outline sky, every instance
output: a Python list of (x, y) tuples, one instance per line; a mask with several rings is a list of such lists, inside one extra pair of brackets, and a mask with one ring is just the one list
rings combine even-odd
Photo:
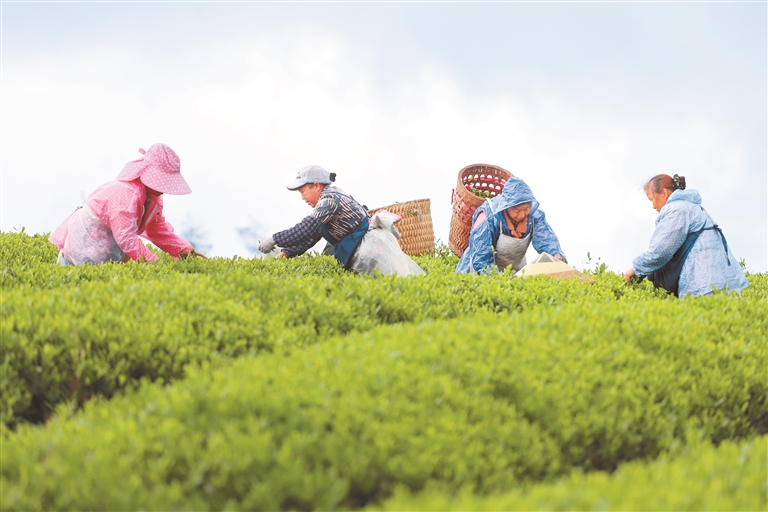
[(336, 184), (369, 208), (429, 197), (435, 238), (447, 244), (451, 220), (451, 195), (461, 168), (478, 162), (499, 166), (528, 182), (571, 264), (582, 270), (605, 262), (612, 271), (624, 272), (648, 246), (657, 215), (641, 188), (655, 173), (680, 174), (701, 194), (704, 207), (723, 230), (733, 254), (752, 272), (768, 272), (768, 3), (763, 2), (1, 2), (0, 160), (0, 230), (42, 233), (54, 230), (93, 189), (115, 178), (126, 162), (141, 157), (137, 150), (162, 141), (177, 152), (192, 195), (165, 197), (165, 215), (179, 233), (190, 235), (211, 256), (253, 256), (255, 242), (297, 223), (312, 210), (285, 186), (304, 165), (317, 164), (338, 175)]

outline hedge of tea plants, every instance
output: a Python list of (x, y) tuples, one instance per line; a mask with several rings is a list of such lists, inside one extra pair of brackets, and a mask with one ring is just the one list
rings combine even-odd
[(3, 275), (2, 334), (3, 393), (0, 414), (3, 423), (12, 426), (19, 421), (43, 422), (58, 403), (74, 400), (78, 405), (94, 396), (108, 396), (145, 378), (166, 383), (183, 376), (187, 364), (207, 361), (217, 365), (244, 354), (276, 350), (288, 351), (318, 342), (331, 335), (367, 330), (377, 325), (454, 318), (479, 311), (509, 312), (581, 302), (671, 300), (649, 286), (629, 287), (615, 274), (597, 275), (599, 286), (542, 278), (533, 281), (511, 280), (508, 275), (486, 278), (454, 275), (455, 257), (420, 258), (429, 276), (368, 278), (343, 272), (331, 257), (260, 260), (199, 259), (176, 262), (168, 258), (157, 264), (114, 264), (64, 268), (53, 265), (56, 249), (41, 236), (35, 238), (5, 235), (1, 261), (9, 267)]
[[(213, 259), (63, 268), (55, 265), (56, 251), (42, 236), (2, 232), (2, 421), (1, 509), (99, 509), (399, 509), (736, 509), (766, 504), (765, 435), (768, 431), (768, 348), (768, 280), (765, 274), (747, 275), (751, 285), (742, 295), (677, 300), (643, 283), (627, 285), (619, 275), (600, 269), (593, 284), (557, 280), (454, 275), (456, 258), (443, 251), (416, 259), (428, 274), (410, 278), (354, 276), (342, 271), (330, 257), (308, 256), (292, 259)], [(706, 491), (694, 475), (707, 479)]]
[(495, 511), (499, 510), (520, 511), (543, 510), (621, 510), (668, 511), (672, 510), (711, 511), (733, 510), (748, 511), (767, 510), (766, 469), (768, 465), (768, 437), (763, 437), (744, 443), (725, 442), (716, 447), (706, 442), (691, 442), (672, 457), (668, 453), (649, 463), (637, 461), (625, 464), (614, 473), (598, 472), (587, 473), (577, 472), (555, 483), (540, 484), (508, 492), (479, 497), (468, 487), (455, 493), (433, 485), (427, 490), (414, 495), (405, 487), (401, 487), (380, 506), (370, 506), (369, 510), (454, 510)]

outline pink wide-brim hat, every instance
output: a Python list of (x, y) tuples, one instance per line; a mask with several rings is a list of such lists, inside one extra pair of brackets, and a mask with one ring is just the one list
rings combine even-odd
[(127, 163), (116, 179), (120, 181), (132, 181), (138, 177), (145, 186), (165, 194), (182, 195), (191, 194), (191, 189), (180, 172), (180, 160), (177, 154), (167, 145), (160, 143), (155, 143), (146, 150), (138, 149), (144, 156), (140, 159)]

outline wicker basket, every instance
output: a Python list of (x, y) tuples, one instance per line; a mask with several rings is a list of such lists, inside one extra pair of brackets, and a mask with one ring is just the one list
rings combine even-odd
[(386, 210), (402, 217), (396, 226), (401, 235), (398, 241), (403, 251), (411, 257), (434, 252), (434, 234), (430, 209), (430, 199), (423, 199), (399, 203), (370, 210), (368, 214), (372, 216), (380, 210)]
[(488, 193), (492, 198), (500, 194), (506, 181), (513, 176), (510, 172), (497, 166), (486, 164), (475, 164), (464, 167), (459, 173), (457, 184), (452, 194), (452, 213), (448, 243), (450, 248), (457, 256), (461, 257), (468, 245), (472, 219), (474, 211), (487, 199), (469, 191), (473, 189)]

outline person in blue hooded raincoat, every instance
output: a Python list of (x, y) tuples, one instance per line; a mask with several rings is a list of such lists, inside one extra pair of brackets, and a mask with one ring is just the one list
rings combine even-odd
[(547, 252), (562, 262), (567, 262), (556, 235), (546, 220), (545, 216), (528, 185), (521, 178), (511, 177), (505, 184), (501, 194), (484, 202), (474, 211), (468, 246), (457, 265), (456, 273), (489, 273), (503, 270), (510, 265), (515, 272), (526, 265), (525, 254), (531, 242), (538, 253)]
[(749, 285), (744, 272), (730, 251), (724, 233), (701, 205), (701, 198), (697, 190), (686, 190), (685, 176), (659, 174), (650, 179), (643, 188), (654, 209), (659, 213), (648, 250), (633, 260), (633, 266), (625, 274), (625, 279), (630, 280), (634, 275), (651, 280), (655, 285), (681, 297), (689, 295), (698, 296), (712, 294), (714, 289), (726, 289), (739, 292)]

